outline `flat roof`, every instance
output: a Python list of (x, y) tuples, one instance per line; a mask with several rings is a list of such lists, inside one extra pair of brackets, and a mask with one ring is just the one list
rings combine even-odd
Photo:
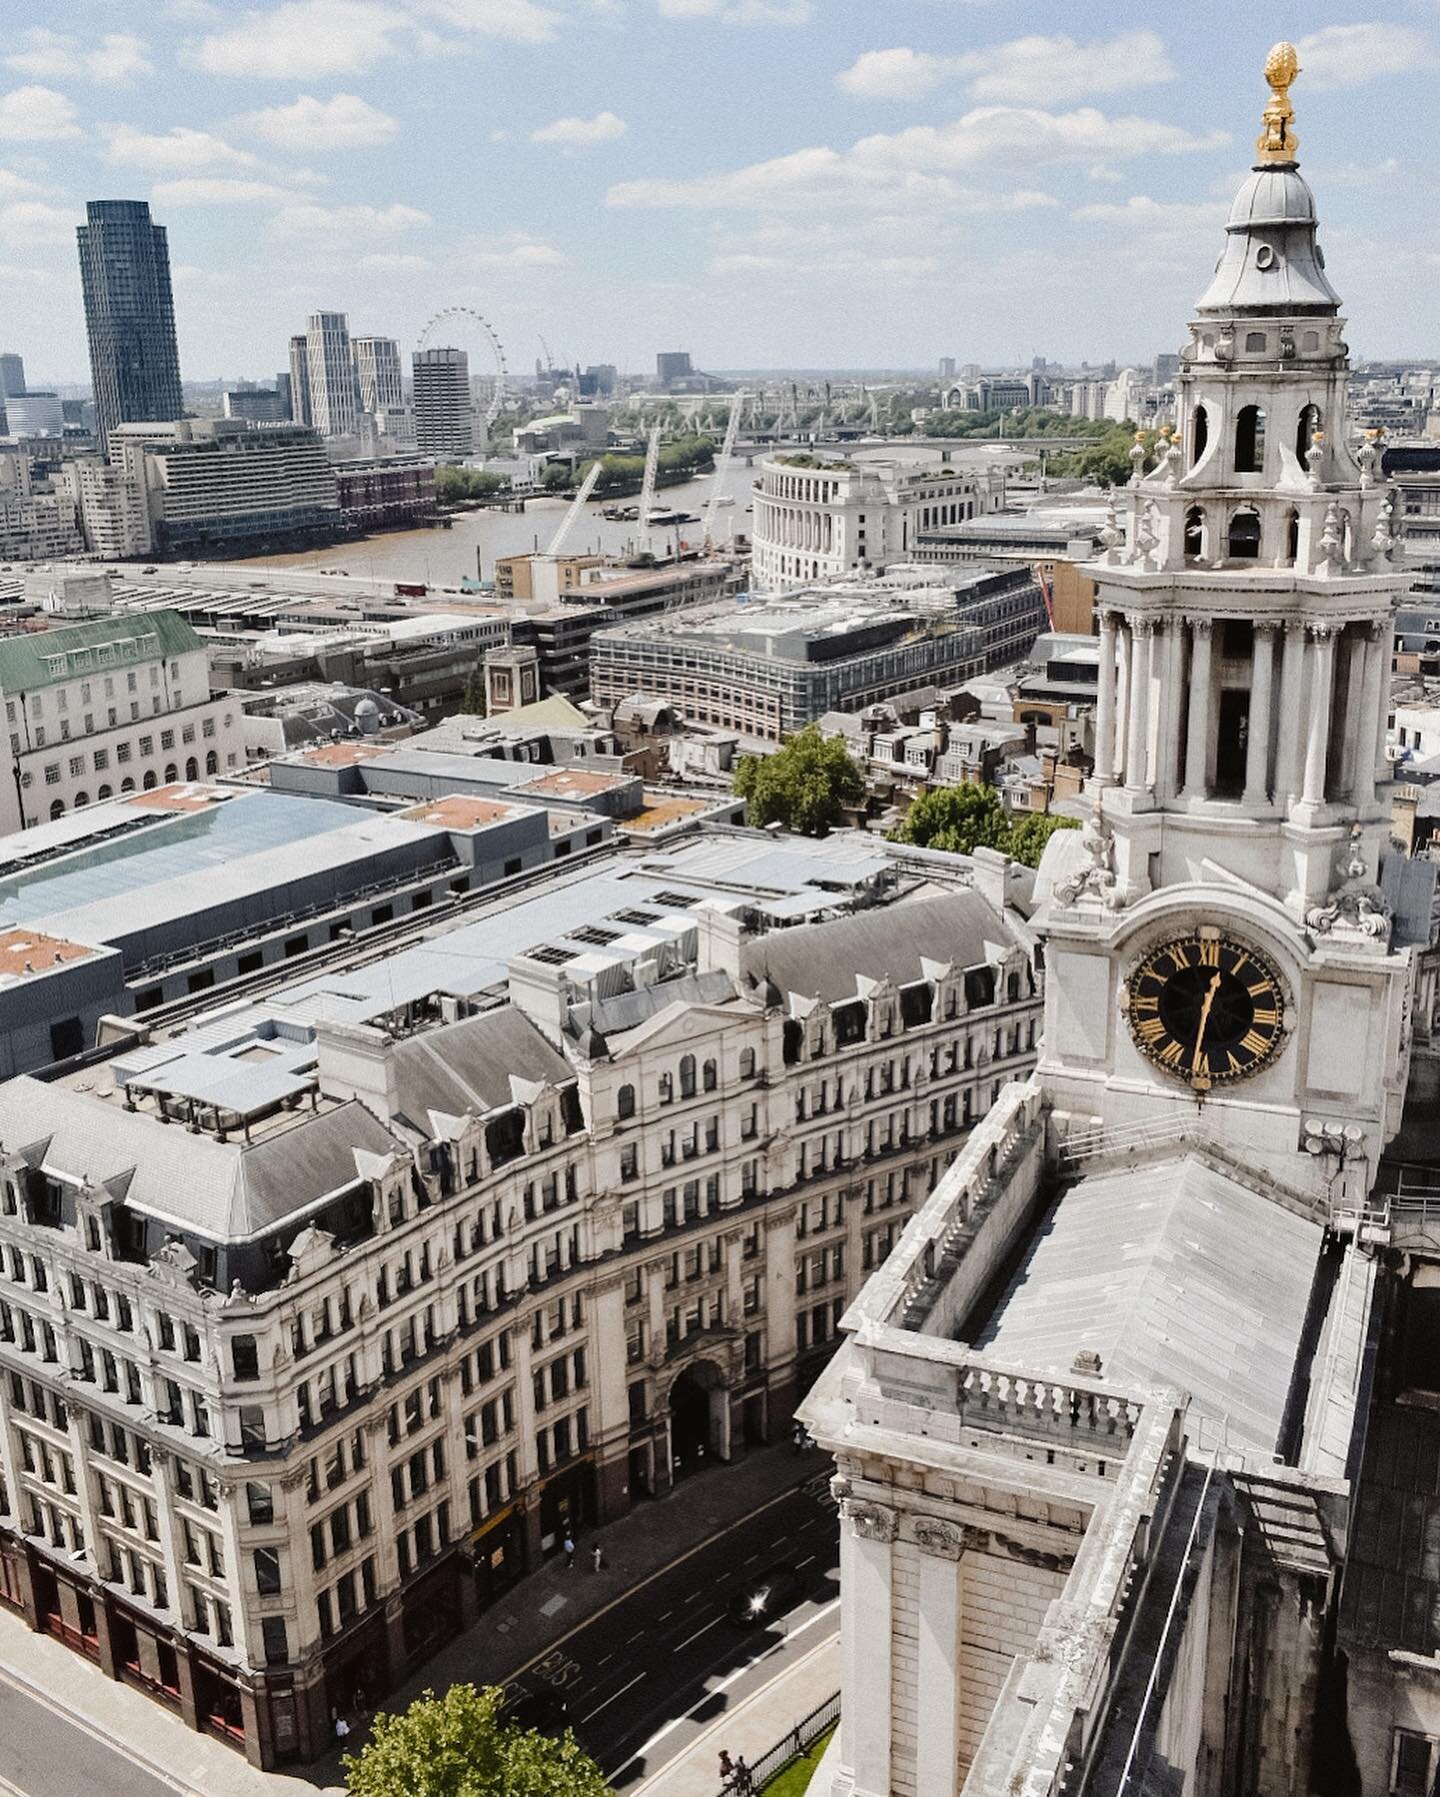
[(469, 831), (527, 814), (528, 808), (461, 795), (451, 795), (435, 801), (411, 807), (397, 814), (402, 818), (448, 830)]
[(526, 781), (518, 790), (561, 800), (597, 795), (629, 784), (636, 776), (625, 774), (601, 773), (564, 766), (555, 769), (534, 780)]
[(0, 932), (0, 983), (8, 985), (27, 976), (48, 972), (58, 966), (88, 958), (97, 951), (89, 946), (38, 931), (13, 928)]
[(303, 751), (292, 759), (311, 765), (340, 768), (356, 765), (387, 753), (386, 745), (363, 742), (326, 744)]

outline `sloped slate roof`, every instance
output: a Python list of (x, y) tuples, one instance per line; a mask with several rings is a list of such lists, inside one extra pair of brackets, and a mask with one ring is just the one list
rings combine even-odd
[[(189, 622), (174, 611), (158, 610), (62, 626), (42, 632), (13, 634), (0, 643), (0, 688), (7, 693), (30, 690), (77, 677), (82, 670), (69, 664), (69, 657), (79, 650), (95, 650), (108, 645), (127, 645), (142, 637), (154, 639), (144, 654), (170, 657), (205, 647), (202, 640)], [(100, 674), (139, 657), (123, 656), (114, 663), (97, 663), (87, 671)], [(51, 659), (65, 655), (66, 665), (53, 669)]]
[(987, 961), (986, 943), (1010, 942), (1010, 931), (978, 892), (964, 890), (902, 901), (822, 924), (771, 933), (748, 944), (743, 951), (742, 972), (760, 984), (768, 978), (779, 991), (833, 1002), (856, 997), (856, 975), (876, 981), (887, 977), (899, 985), (923, 979), (922, 960), (968, 967)]
[(1198, 1420), (1224, 1430), (1228, 1443), (1268, 1455), (1277, 1445), (1298, 1357), (1307, 1352), (1305, 1324), (1323, 1233), (1319, 1225), (1286, 1211), (1240, 1181), (1189, 1155), (1165, 1162), (1081, 1179), (1060, 1192), (994, 1311), (974, 1339), (976, 1347), (1018, 1368), (1060, 1375), (1071, 1371), (1077, 1353), (1088, 1348), (1101, 1356), (1103, 1376), (1121, 1385), (1177, 1386), (1191, 1394), (1192, 1436)]
[(44, 1164), (124, 1194), (127, 1205), (219, 1241), (234, 1241), (263, 1232), (357, 1179), (355, 1150), (384, 1154), (404, 1149), (362, 1104), (351, 1102), (317, 1114), (298, 1112), (293, 1123), (250, 1144), (235, 1139), (225, 1142), (76, 1091), (23, 1076), (0, 1085), (0, 1143), (11, 1152), (45, 1143)]
[(558, 1085), (574, 1079), (572, 1067), (520, 1010), (508, 1005), (402, 1041), (391, 1050), (398, 1100), (396, 1113), (426, 1132), (431, 1110), (457, 1116), (469, 1110), (481, 1113), (513, 1104), (512, 1075), (525, 1081)]

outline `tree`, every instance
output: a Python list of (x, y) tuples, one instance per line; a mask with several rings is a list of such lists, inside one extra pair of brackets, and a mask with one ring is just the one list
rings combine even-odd
[(574, 482), (576, 473), (567, 462), (559, 461), (549, 463), (544, 470), (541, 481), (542, 486), (549, 491), (558, 491), (569, 488)]
[(486, 689), (483, 662), (477, 662), (472, 668), (468, 676), (462, 697), (461, 710), (464, 714), (482, 717), (486, 716)]
[(453, 1685), (440, 1699), (428, 1689), (401, 1714), (377, 1714), (370, 1741), (358, 1755), (345, 1755), (343, 1767), (351, 1797), (613, 1797), (598, 1767), (567, 1732), (559, 1740), (503, 1723), (499, 1717), (503, 1693), (496, 1686), (479, 1689), (469, 1683)]
[(743, 756), (734, 775), (734, 791), (746, 800), (748, 821), (760, 827), (777, 821), (794, 832), (822, 837), (841, 820), (845, 807), (859, 804), (864, 797), (864, 779), (842, 738), (825, 738), (813, 723), (786, 739), (781, 748), (770, 756)]
[(1052, 814), (1029, 813), (1012, 820), (1005, 850), (1011, 859), (1033, 868), (1038, 867), (1046, 844), (1057, 830), (1077, 828), (1076, 820)]
[(892, 836), (893, 840), (954, 853), (968, 854), (978, 847), (988, 847), (1005, 853), (1010, 859), (1036, 868), (1047, 842), (1056, 829), (1074, 827), (1074, 820), (1053, 815), (1028, 813), (1012, 821), (1006, 815), (994, 788), (965, 785), (936, 789), (917, 798)]
[(1004, 850), (1009, 826), (994, 788), (968, 784), (959, 786), (938, 788), (917, 797), (891, 838), (895, 841), (967, 855), (980, 846)]

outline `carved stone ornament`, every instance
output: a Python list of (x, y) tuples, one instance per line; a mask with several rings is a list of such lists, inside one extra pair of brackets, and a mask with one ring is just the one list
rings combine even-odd
[(1074, 1563), (1074, 1554), (1040, 1550), (1000, 1534), (995, 1534), (994, 1541), (1009, 1557), (1025, 1565), (1057, 1572), (1068, 1572)]
[(1145, 433), (1137, 430), (1129, 455), (1132, 466), (1131, 485), (1138, 485), (1142, 477), (1146, 456)]
[(1079, 836), (1085, 861), (1056, 883), (1053, 893), (1056, 904), (1062, 907), (1073, 906), (1083, 898), (1090, 898), (1111, 909), (1119, 908), (1120, 895), (1114, 867), (1114, 837), (1104, 820), (1102, 807), (1097, 803), (1086, 820)]
[(952, 1525), (930, 1517), (918, 1517), (913, 1524), (914, 1540), (923, 1552), (929, 1555), (957, 1562), (966, 1546), (964, 1531)]
[[(1325, 439), (1323, 431), (1317, 429), (1312, 434), (1309, 446), (1305, 454), (1305, 461), (1311, 488), (1318, 489), (1321, 484), (1321, 467), (1323, 463), (1325, 450)], [(1362, 486), (1364, 483), (1364, 475), (1362, 467)]]
[(861, 1500), (846, 1500), (844, 1507), (844, 1514), (856, 1536), (861, 1539), (885, 1543), (893, 1542), (897, 1532), (897, 1517), (895, 1511), (887, 1507)]
[(1346, 937), (1383, 943), (1388, 942), (1392, 925), (1391, 910), (1380, 888), (1367, 879), (1368, 868), (1361, 843), (1360, 826), (1352, 827), (1350, 849), (1342, 869), (1345, 879), (1329, 893), (1325, 901), (1306, 912), (1306, 924), (1312, 935)]
[(1380, 451), (1377, 431), (1371, 430), (1365, 433), (1364, 439), (1354, 454), (1360, 473), (1360, 484), (1362, 492), (1374, 484), (1375, 476), (1380, 463)]
[(1117, 550), (1124, 543), (1124, 533), (1120, 526), (1116, 507), (1112, 497), (1107, 505), (1104, 525), (1098, 536), (1107, 561), (1112, 561)]

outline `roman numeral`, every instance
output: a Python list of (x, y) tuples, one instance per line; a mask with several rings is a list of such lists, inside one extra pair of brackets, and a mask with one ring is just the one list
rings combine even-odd
[(1171, 1040), (1160, 1053), (1158, 1058), (1161, 1065), (1168, 1067), (1178, 1067), (1183, 1057), (1183, 1048), (1179, 1042)]
[(1227, 1049), (1228, 1072), (1232, 1074), (1244, 1071), (1244, 1063), (1239, 1060), (1232, 1051)]
[(1173, 964), (1176, 972), (1188, 970), (1192, 964), (1186, 947), (1182, 944), (1177, 944), (1168, 948), (1165, 952)]
[(1210, 1067), (1208, 1055), (1203, 1049), (1196, 1052), (1192, 1060), (1192, 1075), (1199, 1077), (1210, 1077)]
[(1164, 1035), (1164, 1025), (1158, 1018), (1148, 1019), (1137, 1026), (1137, 1035), (1144, 1044), (1152, 1044), (1160, 1040)]
[(1270, 1045), (1270, 1040), (1252, 1028), (1242, 1039), (1240, 1046), (1255, 1056), (1263, 1054)]
[(1235, 951), (1235, 958), (1229, 971), (1234, 975), (1238, 975), (1244, 966), (1248, 965), (1250, 958), (1247, 952), (1241, 951)]
[(1215, 940), (1202, 940), (1199, 946), (1199, 959), (1200, 965), (1218, 969), (1220, 965), (1220, 943)]
[(1131, 1007), (1134, 1012), (1153, 1013), (1158, 1011), (1159, 995), (1142, 995), (1133, 999)]
[(1279, 1011), (1271, 1006), (1262, 1009), (1258, 1008), (1253, 1013), (1253, 1024), (1267, 1026), (1273, 1028), (1279, 1025)]
[(1253, 1000), (1272, 995), (1274, 991), (1273, 983), (1266, 978), (1257, 983), (1247, 987), (1248, 994)]

